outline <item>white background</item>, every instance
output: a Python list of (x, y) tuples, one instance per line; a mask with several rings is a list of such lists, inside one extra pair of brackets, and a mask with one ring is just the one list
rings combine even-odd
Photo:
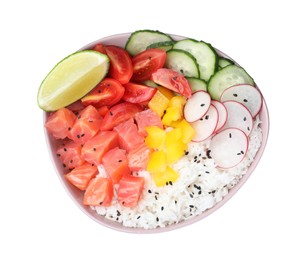
[[(164, 259), (294, 259), (301, 259), (300, 245), (301, 221), (300, 206), (301, 191), (300, 148), (300, 71), (301, 64), (300, 45), (300, 9), (297, 1), (290, 0), (282, 1), (216, 1), (162, 1), (123, 1), (119, 0), (103, 1), (38, 1), (28, 0), (24, 1), (2, 1), (0, 5), (0, 67), (0, 149), (0, 259)], [(234, 197), (219, 210), (196, 224), (170, 232), (150, 235), (137, 235), (118, 232), (99, 225), (81, 212), (69, 197), (62, 186), (51, 163), (44, 138), (42, 111), (37, 107), (36, 96), (40, 82), (52, 67), (64, 57), (90, 42), (112, 34), (134, 31), (140, 29), (155, 29), (168, 33), (181, 35), (209, 42), (239, 62), (255, 79), (265, 97), (270, 113), (271, 128), (267, 147), (260, 163), (247, 182)]]

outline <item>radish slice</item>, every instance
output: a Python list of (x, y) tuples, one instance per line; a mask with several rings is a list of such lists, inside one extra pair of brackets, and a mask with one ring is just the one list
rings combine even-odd
[(226, 108), (228, 115), (227, 121), (226, 122), (222, 129), (222, 130), (228, 128), (237, 128), (243, 131), (248, 137), (251, 132), (253, 127), (253, 120), (252, 116), (250, 112), (245, 106), (238, 102), (234, 101), (227, 101), (223, 103)]
[(224, 90), (224, 91), (221, 96), (220, 100), (221, 102), (230, 101), (228, 100), (236, 101), (244, 105), (248, 108), (251, 113), (253, 118), (259, 113), (262, 106), (263, 99), (261, 94), (257, 88), (251, 85), (245, 84), (242, 84), (238, 85), (232, 86)]
[(212, 100), (211, 103), (217, 110), (218, 112), (219, 117), (218, 118), (218, 122), (216, 127), (215, 132), (219, 131), (224, 125), (226, 123), (228, 115), (226, 108), (222, 103), (216, 100)]
[(210, 95), (207, 92), (203, 91), (197, 91), (192, 94), (192, 95), (187, 101), (184, 108), (184, 116), (187, 122), (193, 122), (197, 120), (198, 120), (205, 115), (209, 108), (211, 99)]
[(211, 104), (207, 112), (203, 117), (196, 121), (191, 123), (191, 125), (194, 129), (195, 131), (195, 135), (193, 139), (194, 142), (200, 142), (206, 139), (211, 136), (214, 132), (216, 128), (218, 120), (218, 112), (216, 108), (212, 105)]
[(249, 142), (247, 137), (244, 132), (238, 129), (234, 128), (229, 128), (220, 132), (213, 137), (210, 144), (210, 155), (217, 165), (222, 168), (230, 168), (235, 166), (241, 162), (245, 156), (247, 152)]

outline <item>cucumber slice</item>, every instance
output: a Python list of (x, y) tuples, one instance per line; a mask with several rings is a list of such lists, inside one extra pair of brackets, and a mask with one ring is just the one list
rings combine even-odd
[(207, 83), (203, 80), (198, 78), (190, 77), (186, 77), (188, 81), (191, 88), (192, 92), (193, 93), (197, 91), (204, 90), (202, 91), (207, 91)]
[(167, 51), (171, 49), (172, 49), (174, 42), (175, 41), (166, 41), (162, 42), (157, 42), (149, 45), (149, 47), (148, 45), (146, 49), (149, 49), (154, 48), (163, 50)]
[(143, 82), (144, 85), (145, 83), (145, 85), (150, 87), (153, 88), (157, 88), (158, 86), (156, 83), (151, 80), (147, 80)]
[(145, 50), (151, 44), (155, 43), (168, 41), (172, 41), (171, 37), (163, 33), (158, 31), (148, 30), (140, 30), (133, 33), (132, 33), (127, 42), (125, 46), (125, 49), (133, 56)]
[(218, 66), (219, 70), (224, 67), (228, 66), (229, 65), (234, 65), (234, 62), (231, 60), (226, 58), (220, 57), (218, 61)]
[(228, 65), (217, 72), (211, 77), (208, 83), (208, 91), (211, 96), (212, 99), (219, 100), (221, 96), (221, 95), (225, 89), (231, 86), (239, 84), (249, 84), (254, 86), (254, 81), (249, 75), (243, 68), (236, 65)]
[(217, 54), (214, 49), (211, 45), (202, 41), (200, 42), (197, 41), (192, 39), (185, 39), (179, 41), (174, 44), (173, 49), (179, 49), (187, 51), (195, 57), (199, 66), (200, 76), (200, 78), (206, 81), (208, 81), (213, 74), (214, 74), (217, 69), (217, 62), (218, 58)]
[(173, 49), (168, 51), (167, 50), (165, 63), (164, 67), (174, 70), (185, 76), (192, 77), (199, 77), (199, 71), (197, 62), (195, 58), (189, 53), (185, 51), (181, 50), (175, 50)]

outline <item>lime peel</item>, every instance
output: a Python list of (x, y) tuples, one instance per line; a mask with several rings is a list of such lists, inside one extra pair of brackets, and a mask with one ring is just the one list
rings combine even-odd
[(99, 52), (91, 50), (85, 50), (76, 52), (68, 56), (62, 60), (52, 69), (41, 83), (38, 93), (37, 101), (40, 108), (46, 111), (54, 111), (60, 108), (67, 106), (81, 98), (93, 89), (108, 73), (110, 62), (108, 56)]

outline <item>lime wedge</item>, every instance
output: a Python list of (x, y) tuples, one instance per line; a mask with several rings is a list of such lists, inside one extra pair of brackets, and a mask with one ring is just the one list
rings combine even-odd
[(81, 98), (95, 87), (106, 75), (108, 71), (110, 62), (107, 55), (91, 50), (84, 50), (71, 54), (62, 60), (50, 71), (41, 84), (39, 89), (37, 98), (39, 107), (46, 111), (54, 111), (60, 108), (67, 106)]

